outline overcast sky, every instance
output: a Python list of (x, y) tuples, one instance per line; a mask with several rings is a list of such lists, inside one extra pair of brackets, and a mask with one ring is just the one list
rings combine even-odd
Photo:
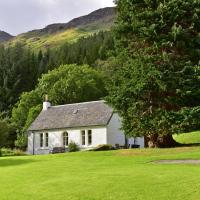
[(0, 29), (14, 35), (31, 30), (45, 27), (47, 25), (54, 23), (58, 23), (67, 22), (72, 19), (89, 13), (97, 9), (105, 7), (114, 6), (113, 0), (0, 0)]

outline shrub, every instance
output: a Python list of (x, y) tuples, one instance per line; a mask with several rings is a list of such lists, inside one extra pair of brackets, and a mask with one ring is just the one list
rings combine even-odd
[(80, 150), (79, 146), (74, 142), (70, 142), (68, 146), (68, 151), (71, 152), (76, 152)]
[(23, 151), (19, 149), (15, 149), (13, 150), (14, 156), (23, 156), (27, 154)]
[(1, 155), (0, 156), (22, 156), (26, 155), (25, 152), (22, 151), (18, 149), (3, 148), (2, 148), (0, 152), (1, 152)]
[(106, 144), (102, 144), (104, 145), (99, 145), (95, 148), (91, 151), (104, 151), (115, 150), (115, 149), (112, 145)]
[(15, 142), (15, 146), (20, 149), (25, 151), (27, 146), (27, 136), (24, 134), (19, 134), (18, 132), (17, 139)]
[(13, 156), (13, 150), (9, 148), (2, 148), (1, 151), (2, 156)]

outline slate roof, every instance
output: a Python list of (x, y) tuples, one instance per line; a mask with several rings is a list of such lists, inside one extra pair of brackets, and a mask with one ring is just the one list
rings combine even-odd
[(59, 106), (52, 106), (45, 111), (43, 110), (32, 124), (28, 130), (29, 131), (51, 130), (52, 129), (74, 128), (78, 127), (99, 126), (103, 126), (108, 124), (110, 119), (111, 119), (113, 113), (113, 109), (104, 102), (106, 101), (95, 101), (91, 102), (79, 103), (74, 104), (70, 104)]

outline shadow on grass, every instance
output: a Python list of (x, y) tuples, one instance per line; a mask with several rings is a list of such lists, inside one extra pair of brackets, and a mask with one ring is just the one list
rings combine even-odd
[(1, 159), (0, 157), (0, 168), (2, 167), (15, 166), (27, 164), (34, 162), (36, 162), (35, 160), (27, 159), (23, 160), (25, 159)]
[(194, 143), (186, 144), (178, 143), (177, 147), (200, 147), (200, 143)]

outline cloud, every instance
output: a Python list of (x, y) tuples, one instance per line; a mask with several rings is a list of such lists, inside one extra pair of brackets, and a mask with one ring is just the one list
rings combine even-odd
[(56, 23), (67, 22), (72, 19), (89, 13), (97, 9), (109, 6), (114, 6), (113, 0), (0, 0), (0, 29), (15, 35), (24, 32), (34, 29), (38, 28), (42, 28), (47, 25), (52, 23)]

